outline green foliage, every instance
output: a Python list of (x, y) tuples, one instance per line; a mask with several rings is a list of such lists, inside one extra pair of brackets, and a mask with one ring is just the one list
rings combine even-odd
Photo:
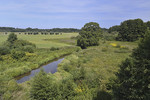
[(22, 48), (24, 46), (28, 46), (29, 45), (35, 48), (36, 46), (36, 45), (28, 41), (24, 40), (16, 40), (13, 45), (13, 48)]
[(150, 21), (148, 21), (147, 23), (146, 21), (146, 25), (150, 30)]
[[(44, 32), (42, 31), (47, 32), (67, 32), (65, 33), (69, 32), (67, 33), (72, 32), (79, 32), (80, 30), (79, 29), (71, 28), (57, 28), (49, 29), (45, 29), (31, 28), (29, 27), (25, 29), (20, 28), (6, 27), (0, 27), (0, 32)], [(35, 36), (35, 33), (34, 34)]]
[(3, 100), (3, 99), (6, 100), (10, 100), (13, 95), (13, 93), (19, 90), (20, 88), (14, 79), (13, 81), (12, 78), (7, 75), (2, 75), (1, 73), (0, 78), (0, 98)]
[[(62, 48), (58, 50), (54, 51), (50, 51), (49, 49), (36, 49), (35, 48), (34, 53), (24, 52), (24, 51), (17, 48), (12, 50), (11, 54), (1, 56), (2, 60), (1, 62), (0, 60), (0, 73), (4, 73), (9, 75), (13, 77), (15, 77), (26, 73), (45, 64), (46, 64), (51, 61), (55, 59), (71, 53), (75, 52), (81, 48), (78, 47), (66, 47)], [(26, 47), (25, 45), (24, 47)]]
[(64, 81), (60, 84), (59, 89), (61, 95), (61, 99), (64, 100), (72, 100), (76, 94), (74, 90), (75, 90), (76, 86), (76, 84), (71, 80), (62, 80)]
[(104, 36), (102, 36), (105, 42), (106, 40), (109, 41), (114, 41), (116, 39), (116, 35), (118, 34), (114, 33), (110, 33), (112, 34), (106, 33), (101, 34)]
[(81, 47), (83, 49), (87, 48), (89, 46), (95, 46), (99, 45), (99, 39), (101, 36), (101, 30), (98, 23), (92, 22), (85, 24), (83, 28), (81, 30), (79, 34), (79, 36), (77, 41), (77, 45)]
[(0, 61), (3, 61), (3, 59), (0, 55)]
[(81, 47), (83, 49), (87, 48), (88, 44), (88, 43), (87, 39), (80, 36), (79, 36), (77, 41), (77, 45)]
[(23, 51), (19, 51), (15, 49), (11, 51), (11, 57), (14, 59), (19, 59), (25, 56), (25, 52)]
[(57, 47), (51, 47), (50, 50), (52, 51), (59, 50), (59, 48)]
[(23, 47), (20, 49), (26, 52), (33, 53), (34, 53), (35, 47), (34, 47), (30, 45), (27, 45)]
[(150, 98), (150, 87), (149, 89), (150, 79), (149, 75), (150, 71), (150, 46), (149, 48), (150, 40), (150, 32), (148, 29), (144, 38), (143, 38), (136, 49), (134, 50), (130, 59), (126, 59), (120, 66), (120, 70), (118, 74), (117, 75), (118, 78), (114, 88), (114, 94), (116, 98), (116, 100), (149, 100)]
[(136, 19), (132, 20), (128, 20), (121, 23), (118, 36), (116, 39), (122, 41), (135, 41), (144, 36), (146, 30), (146, 26), (142, 20), (140, 19)]
[(12, 33), (8, 36), (8, 37), (7, 41), (11, 43), (12, 43), (18, 39), (16, 34)]
[(41, 70), (34, 78), (31, 84), (31, 88), (30, 93), (31, 98), (35, 100), (43, 100), (52, 99), (52, 100), (57, 98), (58, 94), (59, 96), (58, 91), (59, 93), (58, 88), (59, 87), (55, 86), (55, 84), (52, 84), (51, 78), (47, 76), (47, 74), (43, 71), (45, 70)]
[(118, 32), (120, 30), (120, 26), (119, 25), (115, 25), (115, 26), (110, 27), (108, 31), (110, 33), (114, 32)]
[(42, 69), (34, 78), (31, 84), (31, 86), (30, 95), (32, 99), (41, 100), (49, 100), (47, 99), (54, 100), (60, 100), (64, 99), (62, 100), (68, 99), (66, 100), (71, 100), (72, 98), (75, 94), (74, 92), (75, 86), (74, 82), (70, 80), (66, 81), (65, 80), (61, 83), (57, 83), (59, 84), (53, 82), (52, 78), (49, 77), (51, 76), (48, 76)]
[(4, 46), (0, 46), (0, 55), (5, 55), (10, 53), (10, 49), (9, 48)]
[(102, 52), (104, 52), (108, 51), (108, 48), (107, 47), (103, 47), (102, 50)]

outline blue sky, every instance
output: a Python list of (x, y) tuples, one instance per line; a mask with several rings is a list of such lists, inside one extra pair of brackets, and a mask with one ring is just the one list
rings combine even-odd
[(102, 28), (103, 27), (108, 28), (114, 25), (118, 25), (123, 21), (129, 19), (141, 18), (142, 20), (146, 22), (146, 21), (150, 20), (150, 0), (0, 0), (0, 24), (1, 28), (3, 26), (23, 28), (31, 27), (34, 28), (79, 28), (83, 27), (84, 24), (90, 22), (98, 22)]

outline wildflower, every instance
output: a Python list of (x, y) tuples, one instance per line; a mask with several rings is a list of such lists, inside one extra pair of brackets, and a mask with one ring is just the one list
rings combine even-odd
[(116, 47), (118, 45), (114, 43), (110, 43), (110, 45), (113, 45), (111, 46)]

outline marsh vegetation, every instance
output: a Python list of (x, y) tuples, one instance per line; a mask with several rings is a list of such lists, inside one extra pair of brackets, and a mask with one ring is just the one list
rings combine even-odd
[[(149, 85), (150, 81), (149, 75), (150, 71), (149, 67), (150, 63), (150, 50), (149, 46), (150, 42), (150, 32), (146, 25), (149, 25), (144, 23), (139, 19), (122, 22), (120, 26), (115, 26), (110, 28), (109, 30), (100, 28), (98, 23), (88, 23), (81, 29), (79, 33), (62, 33), (62, 35), (39, 35), (9, 34), (5, 35), (1, 34), (0, 37), (1, 41), (0, 42), (1, 46), (0, 47), (0, 96), (5, 100), (61, 100), (149, 100), (150, 96)], [(34, 69), (39, 68), (40, 66), (48, 63), (54, 59), (64, 56), (62, 55), (67, 55), (58, 66), (57, 72), (53, 73), (46, 73), (43, 69), (38, 73), (30, 80), (20, 84), (16, 83), (15, 77), (29, 72)], [(139, 23), (138, 27), (134, 28), (136, 21)], [(131, 31), (134, 34), (130, 34)], [(135, 33), (138, 31), (140, 33)]]

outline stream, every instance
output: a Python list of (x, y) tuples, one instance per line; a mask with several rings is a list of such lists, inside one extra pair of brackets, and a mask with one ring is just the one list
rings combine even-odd
[(39, 72), (41, 69), (42, 67), (46, 73), (53, 73), (57, 72), (57, 68), (59, 63), (61, 63), (61, 61), (65, 58), (61, 58), (56, 60), (52, 62), (51, 62), (48, 64), (40, 67), (40, 68), (33, 70), (30, 72), (17, 77), (16, 78), (16, 82), (18, 83), (22, 83), (26, 81), (30, 80), (30, 78), (35, 76), (35, 74)]

